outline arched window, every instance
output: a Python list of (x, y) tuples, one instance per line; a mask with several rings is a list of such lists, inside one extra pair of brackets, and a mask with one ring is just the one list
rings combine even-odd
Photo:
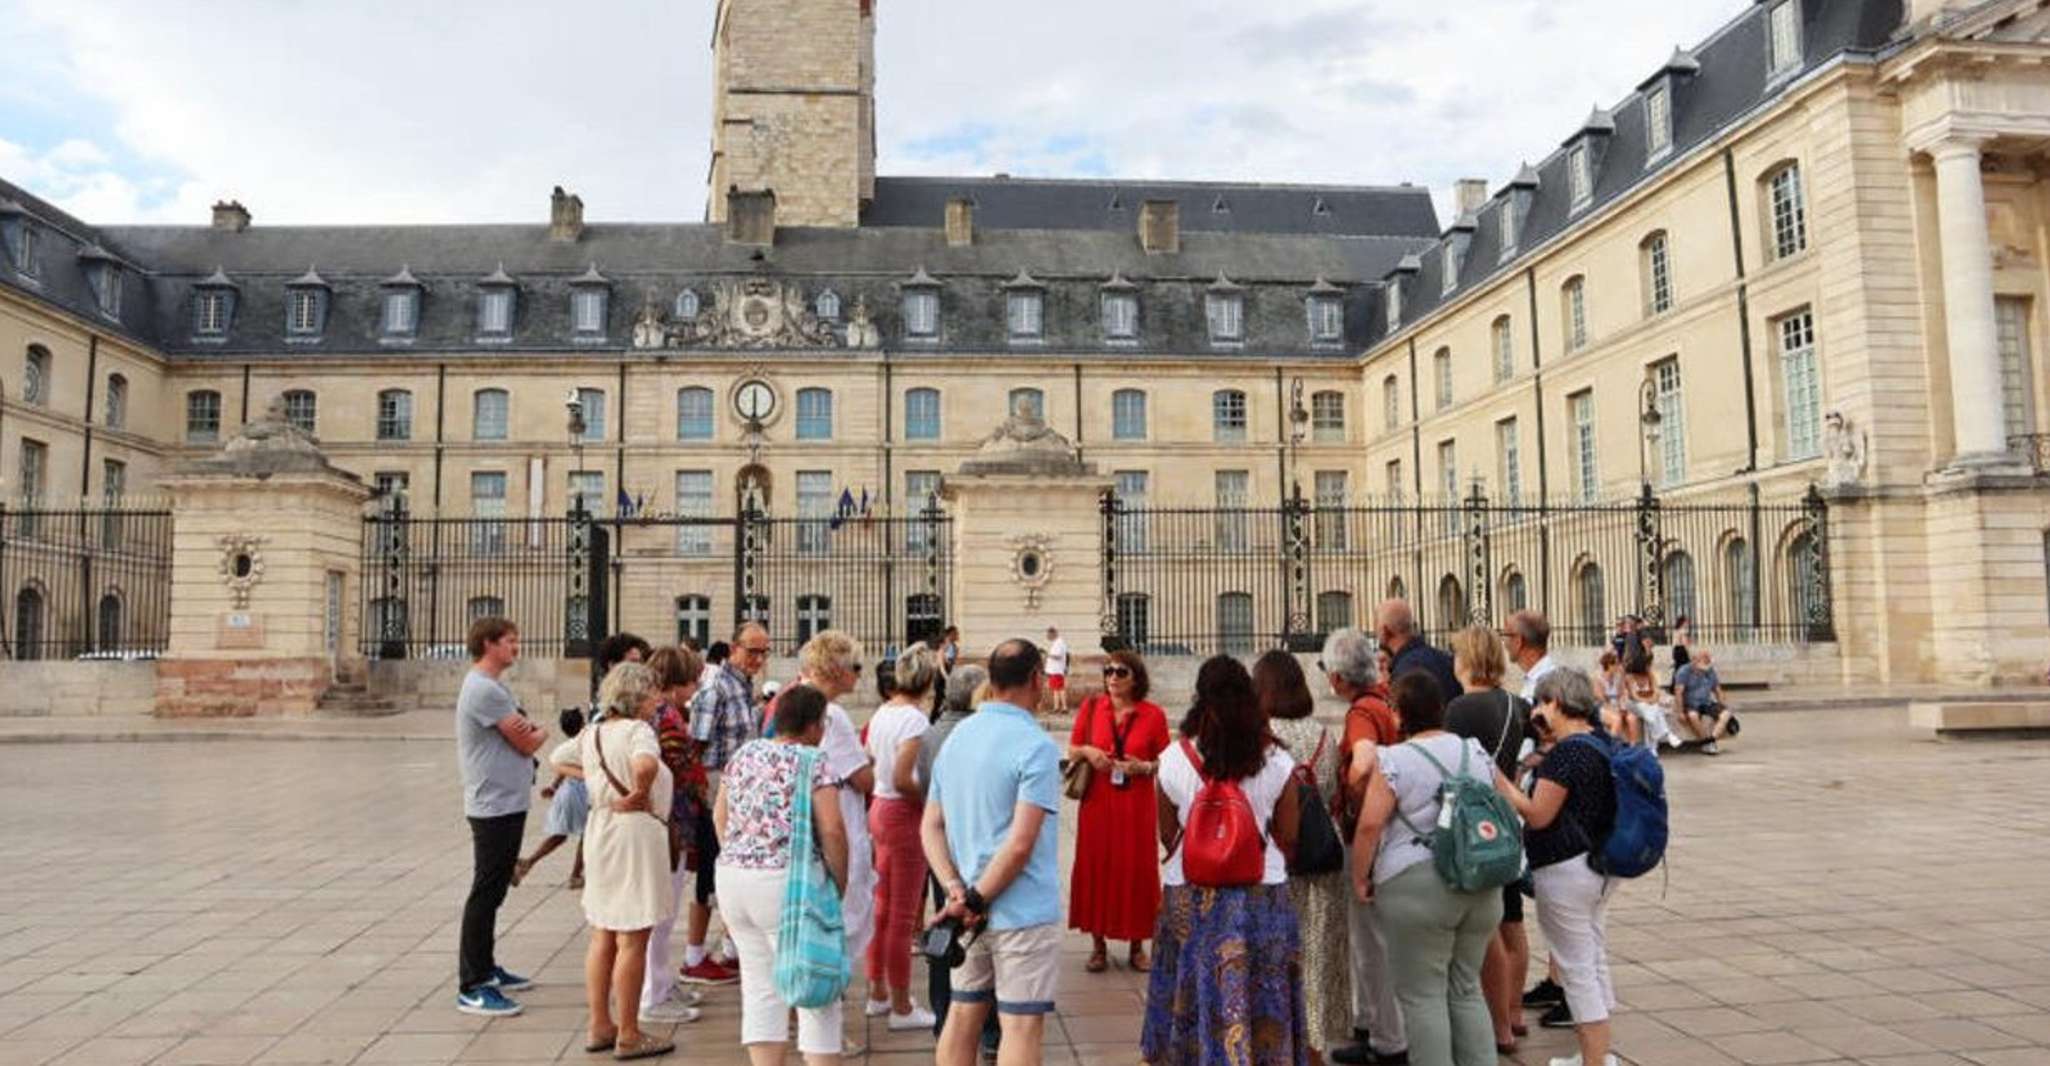
[(110, 429), (125, 429), (128, 400), (128, 382), (124, 375), (116, 373), (109, 376), (107, 380), (103, 419), (105, 426)]
[(1454, 403), (1454, 375), (1452, 361), (1452, 354), (1449, 347), (1442, 347), (1433, 354), (1432, 363), (1435, 405), (1437, 410), (1448, 409)]
[(1313, 440), (1328, 443), (1342, 443), (1345, 439), (1345, 395), (1338, 391), (1321, 391), (1312, 395), (1310, 410)]
[(1465, 594), (1458, 578), (1449, 573), (1442, 577), (1438, 587), (1437, 628), (1446, 633), (1464, 627), (1468, 621), (1468, 611)]
[(1384, 429), (1389, 432), (1399, 429), (1402, 423), (1401, 416), (1399, 378), (1391, 373), (1383, 379)]
[(679, 292), (674, 301), (674, 313), (677, 318), (686, 320), (696, 318), (700, 312), (700, 300), (698, 295), (693, 289), (685, 288)]
[(822, 441), (831, 440), (833, 436), (833, 397), (831, 391), (823, 388), (804, 388), (796, 393), (796, 439), (802, 441)]
[(1349, 627), (1353, 624), (1353, 596), (1347, 591), (1326, 591), (1318, 594), (1316, 601), (1316, 613), (1315, 622), (1318, 633), (1327, 635), (1338, 629)]
[(1799, 163), (1790, 161), (1768, 172), (1763, 180), (1769, 228), (1768, 245), (1773, 251), (1773, 259), (1783, 259), (1804, 251), (1807, 245), (1805, 199)]
[(1406, 582), (1399, 576), (1391, 577), (1386, 587), (1386, 598), (1390, 599), (1407, 600), (1408, 596)]
[(313, 391), (304, 389), (296, 389), (285, 392), (283, 396), (284, 412), (287, 423), (309, 435), (316, 434), (317, 420), (317, 396)]
[(690, 642), (700, 649), (709, 648), (711, 641), (711, 601), (709, 596), (690, 594), (677, 597), (675, 602), (678, 642)]
[(838, 295), (830, 289), (820, 293), (815, 301), (814, 312), (815, 316), (823, 321), (832, 322), (838, 321), (841, 315), (841, 301)]
[(1605, 623), (1607, 614), (1604, 580), (1599, 565), (1589, 560), (1580, 566), (1574, 575), (1575, 613), (1579, 642), (1584, 645), (1600, 645), (1607, 628)]
[(477, 390), (473, 395), (473, 439), (480, 441), (501, 441), (507, 439), (509, 422), (509, 393), (505, 389), (488, 388)]
[(187, 394), (186, 429), (186, 440), (190, 443), (211, 443), (218, 440), (221, 426), (221, 397), (219, 392), (211, 390), (196, 390)]
[(1527, 579), (1518, 571), (1512, 571), (1504, 577), (1501, 592), (1502, 607), (1505, 612), (1514, 612), (1528, 609), (1529, 605)]
[(797, 642), (801, 645), (809, 641), (819, 633), (832, 628), (832, 600), (830, 596), (819, 594), (799, 595), (796, 600)]
[(35, 405), (45, 405), (49, 403), (50, 395), (51, 356), (49, 350), (40, 345), (29, 345), (26, 353), (21, 398), (23, 402)]
[(14, 607), (14, 658), (21, 661), (30, 661), (45, 658), (45, 599), (42, 591), (38, 586), (28, 585), (18, 591)]
[(1670, 310), (1674, 301), (1674, 290), (1670, 258), (1669, 240), (1666, 231), (1656, 231), (1645, 238), (1640, 246), (1640, 261), (1644, 302), (1647, 316), (1654, 316)]
[(1218, 390), (1213, 395), (1213, 422), (1214, 440), (1218, 442), (1244, 442), (1247, 437), (1247, 402), (1245, 393), (1234, 389)]
[(583, 440), (587, 442), (603, 442), (606, 438), (606, 393), (603, 389), (591, 388), (578, 388), (576, 394), (584, 422)]
[(1570, 353), (1584, 349), (1588, 342), (1588, 332), (1584, 276), (1577, 275), (1568, 279), (1562, 287), (1562, 318), (1566, 351)]
[(685, 387), (678, 391), (678, 411), (677, 438), (684, 441), (711, 440), (714, 436), (714, 395), (711, 389), (703, 387)]
[(505, 601), (499, 596), (479, 596), (469, 599), (466, 606), (467, 616), (473, 622), (479, 619), (505, 616)]
[(905, 396), (905, 423), (904, 436), (907, 441), (938, 441), (941, 436), (941, 394), (937, 389), (922, 387), (908, 390)]
[(1827, 601), (1823, 583), (1826, 579), (1821, 568), (1821, 559), (1813, 533), (1801, 532), (1788, 544), (1786, 574), (1788, 583), (1787, 602), (1789, 606), (1789, 638), (1797, 640), (1807, 640), (1812, 626), (1827, 619), (1823, 609)]
[(1509, 380), (1516, 373), (1512, 323), (1507, 314), (1496, 317), (1491, 326), (1491, 340), (1494, 380), (1498, 383)]
[(1757, 615), (1756, 578), (1753, 558), (1749, 542), (1740, 536), (1729, 540), (1723, 550), (1723, 570), (1722, 579), (1733, 629), (1740, 640), (1750, 640)]
[(1112, 397), (1113, 417), (1113, 439), (1120, 441), (1144, 441), (1147, 436), (1147, 393), (1138, 389), (1121, 389), (1114, 392)]
[(118, 592), (108, 591), (101, 596), (96, 607), (94, 638), (95, 651), (112, 652), (120, 650), (124, 644), (126, 637), (124, 630), (125, 618), (124, 604)]
[(1694, 561), (1685, 551), (1675, 551), (1665, 557), (1662, 577), (1665, 609), (1664, 615), (1669, 625), (1674, 624), (1682, 617), (1694, 618), (1698, 610), (1696, 579)]
[(1217, 597), (1217, 627), (1222, 653), (1232, 655), (1246, 655), (1252, 653), (1254, 646), (1254, 603), (1251, 594), (1240, 592), (1226, 592)]
[(1021, 387), (1010, 390), (1008, 397), (1008, 410), (1013, 416), (1028, 417), (1044, 421), (1046, 413), (1044, 392), (1040, 389), (1031, 387)]
[(413, 409), (411, 392), (401, 389), (386, 389), (378, 394), (376, 438), (381, 441), (403, 441), (411, 439)]

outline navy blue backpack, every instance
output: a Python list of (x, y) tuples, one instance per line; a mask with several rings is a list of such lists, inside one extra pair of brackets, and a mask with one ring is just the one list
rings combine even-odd
[(1606, 876), (1634, 879), (1656, 868), (1662, 862), (1668, 841), (1668, 804), (1665, 791), (1663, 769), (1651, 748), (1619, 743), (1603, 735), (1582, 734), (1588, 742), (1600, 746), (1609, 763), (1615, 791), (1616, 813), (1610, 833), (1602, 840), (1592, 842), (1591, 865)]

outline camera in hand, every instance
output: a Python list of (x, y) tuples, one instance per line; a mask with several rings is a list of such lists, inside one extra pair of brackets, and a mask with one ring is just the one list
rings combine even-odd
[(920, 946), (921, 953), (931, 962), (951, 970), (959, 967), (964, 963), (967, 943), (972, 939), (961, 920), (951, 918), (929, 928), (924, 932)]

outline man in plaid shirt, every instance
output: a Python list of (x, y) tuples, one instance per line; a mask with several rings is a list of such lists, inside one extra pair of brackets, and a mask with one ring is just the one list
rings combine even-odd
[[(760, 715), (754, 693), (754, 679), (767, 665), (771, 640), (764, 627), (752, 622), (742, 625), (733, 638), (730, 657), (692, 699), (690, 706), (690, 736), (701, 745), (699, 761), (707, 776), (706, 795), (716, 797), (723, 766), (742, 745), (759, 736)], [(695, 901), (690, 909), (683, 979), (689, 983), (719, 985), (737, 982), (738, 969), (707, 956), (705, 946), (715, 888), (714, 869), (719, 850), (708, 805), (697, 820), (694, 854), (696, 865)]]

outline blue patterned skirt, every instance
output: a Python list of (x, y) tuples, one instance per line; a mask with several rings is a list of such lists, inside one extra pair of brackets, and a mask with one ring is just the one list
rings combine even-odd
[(550, 836), (574, 837), (583, 835), (589, 811), (589, 801), (586, 781), (576, 778), (568, 778), (557, 788), (544, 821), (544, 833)]
[(1172, 886), (1164, 890), (1142, 1036), (1142, 1059), (1151, 1066), (1301, 1066), (1308, 1058), (1299, 925), (1286, 884), (1227, 888)]

